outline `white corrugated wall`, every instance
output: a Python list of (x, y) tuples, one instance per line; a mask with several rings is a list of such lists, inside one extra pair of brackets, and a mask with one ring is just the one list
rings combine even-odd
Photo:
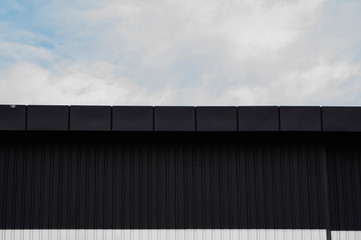
[(331, 237), (332, 235), (332, 240), (361, 240), (361, 231), (332, 231)]
[[(254, 229), (250, 230), (241, 229), (199, 229), (195, 230), (191, 229), (181, 230), (179, 229), (175, 230), (169, 229), (155, 230), (157, 229), (147, 230), (143, 229), (139, 230), (110, 230), (112, 229), (102, 230), (98, 229), (94, 230), (88, 229), (55, 230), (0, 230), (0, 239), (3, 240), (237, 240), (320, 240), (326, 240), (326, 230), (282, 230), (262, 229), (258, 230)], [(355, 240), (358, 238), (338, 238), (341, 240), (346, 239)]]

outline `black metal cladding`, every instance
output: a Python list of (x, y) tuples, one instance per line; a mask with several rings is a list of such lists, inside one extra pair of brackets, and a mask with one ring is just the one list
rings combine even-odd
[(322, 131), (321, 122), (321, 111), (320, 107), (298, 107), (289, 106), (285, 107), (280, 107), (280, 130), (283, 131)]
[(36, 228), (45, 229), (112, 228), (129, 229), (148, 228), (165, 229), (202, 228), (313, 229), (326, 228), (324, 214), (324, 204), (320, 158), (318, 145), (299, 144), (266, 144), (208, 143), (204, 144), (170, 143), (127, 144), (123, 143), (103, 144), (95, 144), (67, 143), (44, 143), (2, 144), (0, 148), (0, 167), (1, 171), (0, 189), (2, 197), (0, 201), (0, 227), (6, 229), (12, 228), (21, 229)]
[(220, 132), (276, 132), (280, 131), (287, 132), (361, 132), (361, 107), (297, 107), (293, 106), (281, 107), (274, 106), (212, 107), (163, 107), (129, 106), (34, 106), (18, 106), (0, 105), (0, 131), (51, 131), (55, 130), (66, 131), (122, 131), (126, 132), (163, 131), (175, 132), (179, 131)]
[(112, 130), (115, 131), (153, 131), (153, 107), (145, 106), (113, 106), (112, 109)]
[(196, 115), (197, 131), (237, 131), (237, 107), (196, 107)]
[(71, 106), (70, 109), (70, 121), (69, 119), (70, 130), (77, 131), (111, 131), (111, 107), (107, 106)]
[(18, 106), (20, 105), (14, 106), (10, 106), (0, 105), (0, 130), (15, 131), (13, 130), (20, 131), (24, 131), (26, 128), (26, 106)]
[(360, 137), (361, 121), (358, 121), (361, 111), (359, 107), (346, 108), (336, 107), (216, 107), (118, 107), (64, 106), (60, 107), (46, 106), (0, 106), (0, 229), (62, 229), (93, 228), (147, 229), (220, 228), (361, 230), (361, 146), (357, 141)]
[(361, 230), (361, 146), (358, 142), (354, 144), (346, 145), (334, 144), (330, 145), (327, 150), (329, 186), (329, 196), (331, 219), (331, 228), (335, 230)]
[(28, 106), (27, 119), (27, 130), (40, 131), (67, 131), (69, 127), (68, 121), (69, 117), (69, 106), (36, 106)]
[(154, 130), (157, 131), (195, 131), (195, 107), (172, 107), (162, 106), (160, 107), (154, 107)]
[(353, 132), (361, 132), (361, 107), (323, 107), (322, 110), (324, 120), (323, 123), (323, 130), (326, 131)]
[(256, 106), (252, 107), (248, 106), (238, 107), (238, 131), (279, 131), (279, 112), (278, 107), (274, 106)]

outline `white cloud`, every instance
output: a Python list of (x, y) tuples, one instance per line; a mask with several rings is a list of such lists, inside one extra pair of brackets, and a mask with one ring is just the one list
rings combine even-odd
[(50, 51), (42, 47), (38, 47), (27, 44), (21, 43), (2, 41), (0, 41), (0, 57), (5, 57), (9, 59), (9, 60), (21, 62), (24, 61), (30, 61), (39, 62), (50, 61), (54, 59), (55, 58), (54, 54)]
[[(328, 18), (361, 20), (347, 4), (337, 13), (328, 11), (329, 1), (323, 0), (196, 0), (190, 1), (168, 0), (132, 0), (79, 1), (54, 1), (39, 8), (37, 24), (54, 32), (51, 37), (26, 30), (0, 35), (0, 54), (16, 62), (2, 68), (0, 84), (0, 101), (13, 102), (20, 98), (24, 103), (119, 104), (229, 105), (312, 104), (316, 105), (360, 102), (356, 95), (360, 88), (360, 62), (352, 55), (361, 36), (354, 31), (357, 24), (343, 28), (349, 21), (330, 20)], [(33, 41), (53, 43), (53, 48), (34, 46)], [(15, 89), (29, 85), (29, 89), (23, 89), (19, 95)], [(19, 40), (21, 36), (26, 36), (26, 42)], [(43, 86), (44, 92), (34, 86)]]
[(275, 93), (279, 93), (280, 95), (271, 97), (275, 100), (279, 97), (282, 102), (287, 102), (290, 104), (310, 104), (321, 105), (331, 103), (335, 104), (334, 99), (342, 98), (342, 95), (346, 93), (352, 95), (360, 91), (361, 89), (361, 82), (357, 81), (350, 86), (346, 86), (350, 78), (361, 78), (361, 70), (360, 65), (357, 65), (346, 59), (341, 59), (334, 62), (326, 62), (322, 59), (314, 61), (314, 65), (306, 70), (295, 70), (285, 73), (282, 78), (273, 82), (271, 88)]
[(108, 105), (111, 103), (123, 104), (146, 105), (150, 103), (159, 104), (168, 100), (171, 96), (172, 89), (165, 87), (158, 92), (150, 93), (145, 89), (133, 84), (126, 79), (118, 76), (116, 67), (104, 62), (97, 62), (84, 65), (73, 65), (65, 68), (57, 72), (53, 72), (31, 63), (25, 63), (6, 70), (0, 73), (0, 102), (5, 103), (30, 104), (92, 104)]

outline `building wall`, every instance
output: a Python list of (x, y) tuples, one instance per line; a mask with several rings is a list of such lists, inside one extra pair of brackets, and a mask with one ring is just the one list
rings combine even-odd
[(165, 139), (158, 141), (123, 142), (116, 141), (96, 142), (59, 140), (53, 141), (43, 139), (36, 141), (17, 141), (0, 143), (0, 239), (200, 239), (331, 239), (358, 239), (361, 228), (361, 198), (360, 149), (357, 145), (330, 144), (290, 141), (245, 142), (236, 140), (226, 141), (184, 141), (176, 142)]

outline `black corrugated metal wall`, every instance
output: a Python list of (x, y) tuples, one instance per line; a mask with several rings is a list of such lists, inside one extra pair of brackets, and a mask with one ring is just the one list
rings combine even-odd
[[(168, 229), (200, 228), (229, 229), (328, 229), (323, 166), (322, 145), (316, 144), (258, 143), (141, 143), (137, 144), (115, 143), (9, 143), (0, 145), (0, 200), (0, 229), (26, 229), (30, 228), (53, 229), (84, 229), (103, 228), (132, 229), (147, 228)], [(359, 229), (360, 211), (358, 191), (348, 191), (348, 188), (360, 188), (360, 167), (359, 148), (352, 149), (350, 156), (345, 157), (341, 151), (331, 147), (328, 167), (331, 221), (333, 229), (345, 229), (345, 220), (349, 229)], [(353, 178), (354, 185), (346, 185), (343, 178)]]
[(328, 168), (329, 190), (329, 196), (331, 219), (331, 228), (334, 230), (361, 230), (361, 144), (357, 143), (350, 145), (331, 144), (327, 150)]

